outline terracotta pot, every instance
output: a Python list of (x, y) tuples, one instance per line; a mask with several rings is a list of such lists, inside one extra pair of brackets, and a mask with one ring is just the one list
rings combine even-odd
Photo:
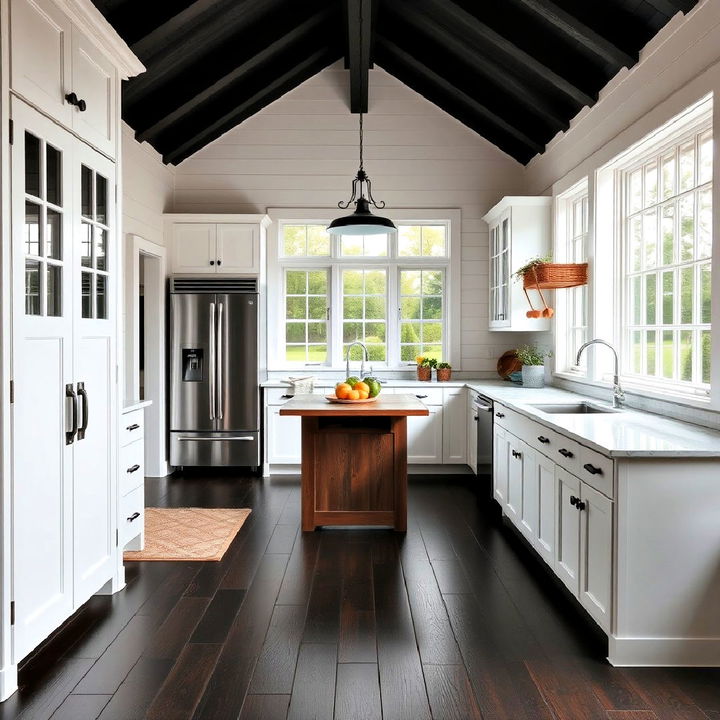
[(452, 368), (440, 368), (436, 370), (437, 380), (438, 382), (451, 381)]
[(417, 366), (417, 379), (420, 381), (431, 381), (432, 368), (425, 366)]

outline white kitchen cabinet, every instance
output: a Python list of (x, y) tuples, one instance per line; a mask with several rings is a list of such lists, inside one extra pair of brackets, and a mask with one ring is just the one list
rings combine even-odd
[(120, 532), (119, 543), (121, 548), (129, 550), (142, 550), (144, 546), (144, 512), (145, 454), (144, 431), (145, 422), (144, 407), (126, 408), (121, 415), (120, 434), (119, 491), (120, 499), (120, 510), (118, 518), (118, 527)]
[(489, 329), (504, 331), (542, 331), (551, 329), (548, 318), (527, 318), (526, 313), (530, 308), (524, 295), (522, 282), (513, 277), (515, 272), (533, 258), (549, 255), (551, 244), (551, 215), (552, 197), (521, 197), (511, 196), (504, 198), (483, 217), (489, 228)]
[(505, 512), (514, 524), (519, 528), (522, 509), (523, 495), (524, 451), (524, 444), (517, 438), (511, 434), (508, 434), (508, 446), (509, 450), (508, 461), (507, 501), (505, 507)]
[(13, 91), (69, 129), (111, 158), (116, 157), (118, 75), (117, 68), (97, 46), (50, 0), (11, 0), (11, 87)]
[(267, 462), (271, 464), (301, 464), (301, 418), (296, 416), (280, 416), (279, 412), (282, 406), (268, 406), (266, 414)]
[(472, 402), (467, 402), (467, 435), (466, 439), (467, 445), (468, 465), (473, 473), (477, 474), (477, 463), (478, 465), (477, 448), (478, 416)]
[(521, 500), (518, 515), (518, 527), (523, 534), (533, 547), (537, 544), (537, 532), (539, 516), (539, 485), (537, 453), (525, 442), (520, 442), (520, 450), (522, 457), (522, 483)]
[(510, 445), (509, 440), (510, 434), (500, 426), (496, 424), (494, 428), (493, 473), (493, 495), (495, 499), (500, 505), (504, 512), (507, 501), (508, 491), (508, 477), (510, 450)]
[(443, 406), (428, 406), (429, 416), (408, 416), (407, 421), (407, 464), (442, 464), (443, 460)]
[(556, 499), (557, 493), (555, 471), (555, 463), (540, 453), (535, 453), (535, 459), (533, 470), (536, 476), (538, 497), (538, 514), (537, 529), (535, 537), (535, 548), (547, 564), (553, 568), (555, 561), (556, 525)]
[(580, 498), (580, 481), (577, 477), (556, 466), (557, 490), (556, 504), (557, 520), (557, 531), (555, 573), (577, 598), (579, 592), (580, 562), (580, 529), (581, 515), (577, 508), (577, 503)]
[(263, 215), (170, 214), (165, 216), (165, 232), (171, 251), (171, 272), (175, 274), (210, 274), (259, 275), (266, 228), (270, 219)]
[(463, 387), (443, 389), (443, 447), (442, 460), (443, 464), (467, 464), (468, 460), (467, 419), (468, 396), (467, 389)]
[(580, 553), (581, 557), (579, 594), (578, 598), (583, 606), (604, 630), (609, 631), (611, 620), (612, 584), (613, 502), (601, 493), (582, 482), (579, 507), (580, 523)]

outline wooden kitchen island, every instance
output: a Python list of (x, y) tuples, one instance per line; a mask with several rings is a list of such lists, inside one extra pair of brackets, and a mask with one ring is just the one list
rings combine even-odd
[(302, 460), (301, 473), (302, 531), (311, 531), (320, 526), (391, 526), (397, 531), (407, 531), (407, 416), (428, 416), (428, 408), (413, 395), (383, 393), (375, 403), (351, 404), (330, 403), (320, 394), (297, 395), (280, 409), (280, 415), (302, 416)]

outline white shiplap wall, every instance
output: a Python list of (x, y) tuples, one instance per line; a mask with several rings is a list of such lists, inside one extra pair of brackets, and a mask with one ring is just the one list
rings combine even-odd
[[(488, 332), (488, 232), (482, 216), (505, 195), (522, 193), (524, 167), (379, 68), (370, 72), (369, 113), (365, 118), (365, 167), (372, 179), (375, 197), (393, 208), (461, 208), (462, 214), (462, 371), (471, 374), (494, 374), (497, 356), (524, 339), (515, 334)], [(175, 171), (175, 212), (263, 212), (269, 207), (327, 207), (338, 213), (336, 203), (349, 196), (350, 184), (358, 164), (358, 117), (348, 111), (348, 73), (338, 64), (325, 70), (179, 165)]]

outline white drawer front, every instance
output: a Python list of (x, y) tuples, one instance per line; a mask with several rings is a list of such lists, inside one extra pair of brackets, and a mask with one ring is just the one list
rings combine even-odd
[(580, 444), (573, 440), (557, 434), (558, 443), (551, 456), (555, 463), (576, 476), (580, 476), (580, 468), (581, 448)]
[(144, 530), (144, 490), (141, 486), (123, 497), (121, 501), (121, 512), (119, 521), (120, 543), (122, 547)]
[(120, 445), (124, 446), (136, 441), (144, 436), (144, 410), (140, 409), (121, 415), (121, 422)]
[(405, 387), (395, 386), (393, 390), (395, 394), (409, 394), (421, 400), (426, 405), (443, 406), (443, 392), (442, 388), (436, 388), (430, 387), (426, 388), (417, 386)]
[(579, 476), (583, 482), (591, 486), (612, 500), (614, 496), (613, 491), (614, 464), (612, 459), (586, 447), (580, 446)]
[(121, 448), (120, 455), (119, 479), (120, 491), (121, 497), (125, 495), (144, 484), (144, 443), (142, 438), (134, 442)]
[(516, 436), (522, 439), (529, 439), (531, 433), (536, 423), (523, 415), (498, 403), (494, 403), (494, 423), (504, 428)]
[(292, 398), (289, 388), (266, 388), (264, 392), (265, 392), (266, 405), (282, 405)]

